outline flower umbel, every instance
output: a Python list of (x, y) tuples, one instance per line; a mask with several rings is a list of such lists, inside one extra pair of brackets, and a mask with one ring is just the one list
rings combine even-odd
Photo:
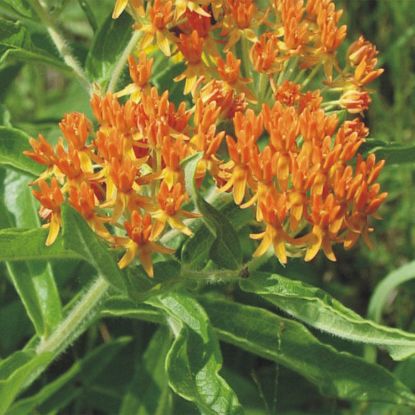
[[(347, 249), (352, 247), (362, 235), (367, 244), (372, 231), (371, 220), (387, 196), (376, 181), (384, 163), (371, 154), (365, 159), (358, 151), (369, 133), (360, 116), (371, 105), (370, 90), (366, 87), (384, 71), (376, 67), (378, 53), (374, 45), (361, 37), (350, 46), (343, 61), (337, 59), (338, 50), (346, 36), (347, 28), (339, 23), (342, 13), (331, 0), (275, 0), (262, 9), (257, 3), (250, 0), (215, 1), (159, 0), (144, 2), (140, 0), (116, 0), (113, 18), (127, 10), (135, 20), (134, 29), (142, 32), (137, 48), (139, 56), (129, 56), (129, 66), (132, 82), (115, 94), (93, 95), (91, 105), (98, 127), (80, 113), (66, 114), (60, 125), (63, 136), (53, 148), (42, 135), (29, 141), (34, 150), (24, 153), (46, 168), (35, 184), (34, 194), (41, 204), (41, 215), (49, 227), (48, 246), (56, 240), (61, 223), (60, 208), (65, 199), (82, 215), (94, 231), (113, 247), (125, 250), (118, 264), (122, 269), (138, 259), (148, 275), (153, 276), (152, 256), (174, 252), (158, 242), (169, 228), (188, 236), (192, 233), (185, 219), (200, 216), (186, 208), (189, 200), (181, 160), (197, 152), (202, 152), (195, 178), (198, 185), (213, 178), (217, 192), (232, 192), (234, 203), (244, 209), (252, 209), (253, 239), (260, 241), (254, 255), (262, 255), (271, 248), (281, 263), (286, 263), (289, 256), (302, 256), (309, 262), (322, 250), (329, 260), (335, 260), (333, 245), (341, 244)], [(169, 98), (169, 91), (159, 91), (153, 86), (162, 84), (153, 74), (157, 61), (160, 66), (181, 62), (183, 69), (179, 76), (172, 75), (168, 80), (175, 89), (174, 104)], [(177, 88), (182, 88), (182, 100), (178, 99)]]

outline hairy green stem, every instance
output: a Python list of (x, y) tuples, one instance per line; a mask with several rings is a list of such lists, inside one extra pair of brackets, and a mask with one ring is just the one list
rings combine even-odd
[(77, 60), (73, 55), (71, 50), (65, 38), (60, 33), (54, 20), (47, 11), (47, 9), (42, 0), (31, 0), (31, 4), (39, 17), (45, 25), (52, 40), (67, 66), (69, 66), (74, 72), (81, 83), (90, 94), (91, 92), (91, 86), (81, 66)]
[(107, 292), (110, 286), (108, 282), (103, 277), (99, 276), (86, 292), (81, 299), (72, 309), (67, 316), (58, 326), (49, 337), (42, 339), (35, 350), (38, 355), (46, 352), (50, 352), (56, 355), (62, 352), (70, 343), (76, 339), (95, 317), (98, 313), (99, 304)]
[(116, 88), (120, 78), (125, 65), (127, 61), (129, 56), (133, 51), (142, 35), (142, 31), (135, 31), (132, 36), (129, 42), (124, 50), (113, 71), (112, 76), (108, 85), (107, 92), (113, 92)]

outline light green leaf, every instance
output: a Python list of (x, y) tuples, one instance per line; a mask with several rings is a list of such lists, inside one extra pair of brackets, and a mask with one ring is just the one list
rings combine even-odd
[(393, 271), (384, 278), (377, 286), (370, 299), (368, 310), (368, 317), (377, 322), (381, 322), (382, 311), (389, 296), (393, 295), (398, 286), (410, 280), (415, 278), (415, 260)]
[[(50, 265), (45, 262), (36, 261), (31, 263), (24, 262), (7, 264), (9, 273), (15, 287), (36, 329), (37, 334), (41, 336), (46, 335), (62, 320), (62, 309), (59, 295)], [(29, 188), (30, 178), (13, 172), (7, 172), (4, 182), (2, 198), (5, 202), (0, 204), (0, 213), (3, 217), (0, 221), (0, 227), (35, 227), (40, 225), (36, 204)]]
[(386, 349), (394, 360), (403, 360), (415, 353), (415, 334), (408, 333), (401, 330), (386, 327), (365, 319), (346, 307), (322, 290), (311, 286), (299, 281), (293, 280), (274, 274), (255, 272), (247, 279), (241, 281), (240, 286), (244, 291), (257, 294), (296, 318), (316, 328), (348, 340), (375, 345)]
[[(37, 31), (33, 33), (33, 38), (29, 30), (33, 28), (23, 26), (21, 21), (13, 22), (0, 18), (0, 64), (11, 58), (25, 63), (30, 62), (36, 62), (48, 64), (64, 70), (70, 70), (63, 61), (56, 53), (55, 55), (48, 38), (46, 32), (42, 33)], [(43, 39), (40, 41), (35, 39)]]
[(0, 165), (4, 165), (12, 168), (16, 170), (33, 176), (37, 176), (42, 172), (43, 168), (42, 166), (36, 163), (24, 155), (23, 156), (23, 151), (27, 150), (31, 150), (28, 140), (30, 138), (20, 130), (8, 127), (0, 127)]
[(125, 287), (125, 281), (116, 263), (110, 253), (107, 245), (94, 233), (86, 222), (77, 211), (70, 207), (65, 205), (62, 209), (62, 219), (64, 224), (63, 233), (64, 248), (68, 250), (76, 253), (93, 266), (102, 277), (115, 288), (124, 291)]
[[(210, 258), (218, 265), (225, 268), (236, 269), (241, 265), (242, 259), (242, 253), (238, 236), (228, 219), (216, 209), (204, 200), (200, 195), (196, 187), (194, 179), (198, 163), (204, 154), (197, 153), (182, 162), (184, 168), (186, 189), (199, 211), (203, 215), (202, 219), (209, 231), (215, 238), (210, 248)], [(199, 262), (204, 250), (209, 248), (209, 242), (213, 239), (207, 236), (206, 241), (201, 247), (199, 241), (200, 235), (195, 243), (189, 242), (183, 259), (190, 259), (188, 266), (192, 269), (192, 263), (191, 258), (194, 256)]]
[(113, 70), (132, 35), (132, 28), (133, 20), (127, 13), (123, 13), (118, 19), (113, 19), (109, 15), (95, 35), (92, 46), (88, 54), (86, 62), (86, 70), (92, 81), (99, 82), (105, 90), (111, 76)]
[(171, 413), (172, 401), (171, 391), (168, 385), (168, 380), (165, 365), (166, 356), (171, 344), (171, 337), (167, 328), (161, 327), (153, 336), (143, 356), (139, 355), (137, 361), (134, 376), (123, 399), (119, 415), (167, 415)]
[[(9, 127), (11, 127), (10, 118), (10, 113), (4, 105), (0, 104), (0, 126)], [(1, 70), (0, 71), (0, 82), (1, 82), (2, 76), (3, 74)], [(0, 91), (1, 91), (2, 87), (1, 83), (0, 85)]]
[(218, 342), (209, 323), (208, 318), (202, 307), (193, 298), (175, 293), (149, 302), (154, 306), (160, 308), (167, 316), (168, 321), (174, 332), (175, 339), (167, 357), (166, 364), (170, 385), (175, 392), (185, 399), (195, 403), (202, 414), (242, 414), (242, 409), (234, 392), (219, 374), (222, 364), (222, 360)]
[[(28, 261), (63, 259), (84, 259), (78, 253), (64, 248), (62, 238), (58, 238), (56, 242), (50, 247), (45, 247), (45, 242), (47, 237), (48, 231), (42, 228), (26, 230), (13, 228), (0, 230), (0, 261), (7, 261), (11, 262)], [(20, 248), (24, 246), (24, 251)]]
[[(57, 239), (53, 245), (49, 247), (45, 246), (47, 231), (43, 229), (33, 229), (29, 230), (9, 229), (0, 230), (0, 260), (14, 262), (36, 260), (71, 259), (83, 259), (93, 266), (100, 275), (116, 289), (124, 291), (125, 287), (124, 279), (117, 265), (104, 242), (91, 230), (83, 218), (72, 208), (68, 206), (63, 206), (62, 210), (63, 230), (63, 235)], [(20, 249), (23, 245), (25, 249)]]
[[(351, 401), (383, 401), (401, 405), (415, 405), (415, 398), (408, 389), (391, 374), (379, 365), (367, 362), (361, 358), (344, 352), (339, 352), (329, 345), (323, 343), (310, 333), (301, 323), (281, 317), (265, 309), (213, 298), (200, 297), (199, 299), (207, 314), (214, 330), (219, 339), (247, 351), (280, 364), (296, 372), (314, 384), (326, 395)], [(159, 323), (164, 323), (162, 314), (156, 308), (141, 304), (136, 304), (123, 298), (113, 298), (106, 302), (103, 312), (103, 316), (132, 318)]]
[(63, 408), (82, 393), (82, 389), (76, 384), (79, 382), (86, 386), (92, 383), (119, 352), (130, 342), (131, 338), (127, 337), (123, 337), (110, 341), (98, 347), (88, 354), (82, 359), (76, 361), (70, 369), (62, 375), (45, 386), (37, 393), (32, 396), (17, 401), (7, 412), (8, 415), (23, 415), (35, 413), (48, 414), (54, 411), (58, 411)]
[(311, 382), (318, 386), (323, 393), (340, 399), (364, 401), (379, 401), (405, 405), (415, 406), (415, 396), (401, 383), (382, 367), (367, 362), (360, 358), (344, 352), (340, 352), (316, 339), (301, 323), (283, 318), (263, 309), (222, 300), (205, 298), (201, 300), (218, 335), (221, 339), (245, 350), (281, 364), (303, 376)]
[(38, 368), (50, 362), (51, 358), (51, 353), (45, 353), (37, 355), (33, 352), (17, 352), (0, 362), (0, 415), (5, 414), (8, 408), (27, 381), (28, 377), (32, 375)]

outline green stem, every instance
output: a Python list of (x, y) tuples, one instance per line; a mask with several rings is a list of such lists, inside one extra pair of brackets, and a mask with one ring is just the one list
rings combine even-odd
[(127, 61), (129, 56), (133, 51), (142, 35), (142, 31), (135, 31), (132, 36), (129, 42), (123, 52), (117, 64), (114, 69), (112, 76), (108, 85), (107, 92), (113, 92), (116, 88), (120, 78), (125, 65)]
[(52, 40), (67, 66), (69, 66), (75, 73), (81, 83), (90, 94), (91, 92), (91, 86), (81, 66), (77, 60), (73, 55), (71, 50), (65, 38), (60, 33), (54, 20), (48, 12), (47, 9), (42, 0), (31, 0), (31, 3), (38, 16), (45, 25)]
[(309, 83), (317, 74), (320, 69), (321, 65), (322, 64), (319, 64), (315, 66), (307, 77), (303, 82), (302, 84), (302, 88), (305, 88)]
[(72, 309), (67, 316), (53, 332), (49, 337), (41, 340), (36, 349), (36, 353), (39, 354), (49, 352), (56, 356), (63, 351), (69, 344), (77, 338), (95, 317), (98, 313), (99, 304), (107, 292), (110, 286), (108, 282), (103, 277), (99, 276), (86, 292), (81, 299)]
[(103, 277), (99, 276), (81, 298), (79, 302), (75, 304), (67, 316), (49, 336), (41, 339), (35, 348), (36, 355), (49, 354), (50, 358), (46, 363), (31, 374), (22, 388), (26, 388), (39, 377), (52, 361), (61, 353), (87, 329), (91, 323), (99, 314), (101, 301), (107, 293), (110, 285)]

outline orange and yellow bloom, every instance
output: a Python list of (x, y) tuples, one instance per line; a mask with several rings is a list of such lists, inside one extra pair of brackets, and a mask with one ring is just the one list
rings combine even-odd
[[(360, 116), (372, 103), (367, 85), (381, 75), (382, 69), (377, 68), (377, 49), (362, 37), (349, 46), (343, 68), (337, 58), (337, 53), (346, 36), (347, 28), (339, 23), (342, 13), (331, 0), (275, 0), (263, 8), (251, 0), (192, 1), (188, 0), (155, 0), (144, 3), (140, 0), (117, 0), (114, 10), (115, 19), (126, 9), (135, 19), (134, 29), (143, 32), (138, 44), (139, 54), (128, 59), (132, 83), (114, 94), (93, 95), (91, 105), (98, 126), (79, 113), (66, 114), (60, 125), (63, 136), (53, 148), (43, 136), (30, 140), (32, 149), (25, 154), (45, 167), (45, 171), (35, 183), (33, 193), (41, 204), (41, 215), (49, 228), (48, 245), (52, 244), (58, 235), (61, 223), (60, 210), (65, 199), (82, 215), (94, 231), (112, 246), (125, 250), (118, 264), (123, 269), (137, 258), (149, 276), (153, 276), (152, 255), (173, 252), (158, 241), (169, 228), (189, 236), (191, 232), (186, 220), (200, 215), (185, 209), (189, 198), (185, 188), (182, 160), (197, 152), (203, 152), (195, 177), (198, 186), (210, 175), (220, 192), (232, 192), (234, 203), (244, 209), (252, 209), (253, 230), (251, 237), (259, 242), (254, 256), (262, 255), (271, 248), (281, 263), (287, 263), (289, 255), (302, 256), (309, 262), (322, 250), (329, 260), (335, 260), (334, 245), (341, 244), (348, 250), (362, 236), (368, 244), (372, 230), (371, 221), (387, 195), (376, 181), (384, 163), (371, 154), (365, 158), (358, 151), (369, 133)], [(168, 81), (184, 81), (182, 102), (174, 104), (169, 98), (169, 91), (159, 91), (153, 84), (156, 58), (167, 65), (182, 61), (185, 71)]]

